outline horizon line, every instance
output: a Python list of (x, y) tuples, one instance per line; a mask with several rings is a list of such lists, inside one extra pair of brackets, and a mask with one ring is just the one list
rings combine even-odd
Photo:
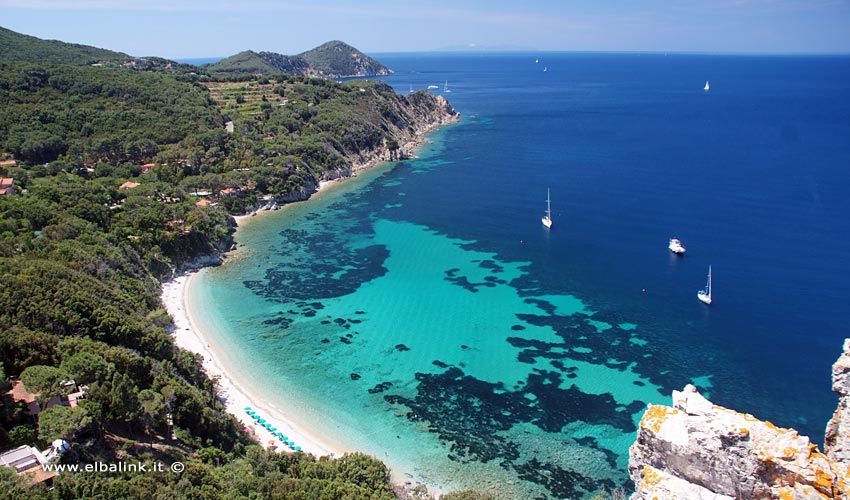
[[(850, 56), (850, 51), (846, 52), (743, 52), (675, 50), (592, 50), (548, 49), (539, 50), (535, 49), (497, 49), (493, 50), (481, 49), (458, 50), (452, 49), (438, 49), (436, 50), (382, 51), (360, 51), (367, 55), (400, 55), (404, 54), (429, 55), (461, 54), (465, 55), (500, 54), (525, 54), (548, 53), (592, 54), (659, 55), (690, 55), (713, 56), (735, 56), (750, 57), (754, 56), (769, 57), (845, 57)], [(160, 57), (176, 61), (194, 59), (211, 59), (215, 58), (226, 59), (245, 50), (224, 56), (190, 56), (168, 57), (155, 55), (139, 56), (143, 57)]]

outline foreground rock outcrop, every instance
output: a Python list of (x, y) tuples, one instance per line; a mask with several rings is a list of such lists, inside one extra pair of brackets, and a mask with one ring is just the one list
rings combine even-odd
[(780, 428), (766, 421), (712, 404), (688, 384), (683, 391), (673, 391), (673, 407), (649, 405), (640, 423), (637, 440), (630, 449), (629, 473), (637, 488), (631, 500), (697, 499), (701, 500), (794, 499), (850, 499), (850, 475), (848, 471), (850, 452), (850, 399), (850, 342), (845, 342), (844, 353), (833, 368), (833, 387), (840, 397), (839, 407), (827, 428), (826, 453), (822, 453), (807, 437), (799, 435), (795, 430)]
[(850, 358), (850, 339), (845, 339), (843, 353), (833, 366), (832, 371), (833, 390), (839, 395), (839, 404), (832, 418), (827, 425), (824, 446), (826, 454), (831, 458), (846, 463), (850, 463), (850, 396)]

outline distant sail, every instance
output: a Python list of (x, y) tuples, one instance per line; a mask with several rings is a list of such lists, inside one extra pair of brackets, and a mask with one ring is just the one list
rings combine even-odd
[(549, 190), (547, 187), (547, 205), (546, 214), (542, 218), (542, 223), (547, 229), (552, 227), (551, 211), (550, 198)]
[(709, 81), (706, 81), (704, 88), (704, 91), (708, 92), (710, 89)]

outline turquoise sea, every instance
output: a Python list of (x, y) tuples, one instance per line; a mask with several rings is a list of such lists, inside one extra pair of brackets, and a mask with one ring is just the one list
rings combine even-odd
[[(692, 382), (716, 403), (807, 433), (818, 443), (837, 401), (830, 389), (830, 369), (850, 328), (850, 221), (850, 140), (850, 58), (546, 53), (542, 54), (378, 55), (396, 74), (385, 79), (401, 93), (435, 84), (463, 115), (462, 122), (434, 133), (416, 160), (374, 168), (304, 202), (252, 221), (236, 233), (240, 251), (223, 266), (204, 270), (194, 282), (193, 305), (213, 340), (244, 382), (262, 390), (269, 400), (349, 446), (386, 460), (398, 477), (442, 487), (491, 489), (506, 498), (585, 498), (602, 487), (627, 486), (628, 451), (646, 403), (670, 403), (670, 392)], [(715, 303), (709, 308), (695, 300), (712, 264)], [(539, 223), (551, 188), (554, 227), (548, 231)], [(679, 237), (689, 250), (683, 258), (666, 250), (670, 237)]]

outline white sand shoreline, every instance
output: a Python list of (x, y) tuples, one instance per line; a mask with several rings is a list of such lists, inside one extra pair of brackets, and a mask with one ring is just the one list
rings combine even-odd
[[(222, 356), (216, 356), (216, 346), (194, 320), (189, 304), (192, 278), (200, 269), (195, 268), (182, 273), (168, 282), (163, 283), (161, 299), (175, 325), (174, 338), (177, 346), (202, 356), (204, 369), (209, 377), (218, 377), (218, 396), (224, 402), (226, 410), (237, 418), (242, 424), (255, 430), (258, 443), (267, 448), (274, 439), (277, 451), (292, 451), (286, 447), (267, 430), (258, 424), (246, 413), (245, 408), (250, 407), (285, 435), (305, 452), (310, 453), (317, 457), (326, 456), (340, 457), (345, 453), (356, 452), (334, 441), (331, 436), (323, 435), (320, 429), (314, 429), (272, 404), (265, 402), (261, 393), (247, 389), (248, 385), (240, 385), (234, 374), (234, 367), (222, 362)], [(404, 150), (416, 150), (428, 141), (424, 136), (442, 126), (453, 122), (448, 121), (433, 125), (404, 145)], [(273, 210), (261, 209), (244, 215), (234, 216), (237, 226), (242, 227), (266, 213), (273, 213)], [(353, 173), (391, 162), (378, 158), (373, 158), (352, 167)], [(392, 478), (399, 488), (407, 489), (415, 486), (401, 472), (391, 470)], [(326, 193), (341, 181), (347, 180), (354, 176), (321, 181), (314, 196), (321, 191)], [(425, 485), (430, 493), (438, 497), (445, 492), (434, 485)]]
[(218, 378), (218, 396), (225, 404), (226, 410), (237, 418), (246, 428), (250, 426), (255, 429), (259, 444), (269, 448), (269, 442), (274, 441), (278, 451), (292, 451), (286, 447), (269, 431), (258, 424), (245, 412), (244, 407), (250, 407), (280, 431), (304, 451), (318, 457), (331, 455), (337, 457), (351, 451), (321, 435), (320, 431), (298, 422), (284, 411), (265, 402), (261, 393), (247, 390), (237, 382), (232, 373), (232, 368), (221, 362), (214, 346), (197, 325), (188, 306), (189, 295), (191, 291), (190, 283), (197, 269), (183, 274), (168, 282), (163, 284), (162, 300), (175, 325), (174, 336), (176, 346), (203, 356), (203, 366), (208, 376)]

